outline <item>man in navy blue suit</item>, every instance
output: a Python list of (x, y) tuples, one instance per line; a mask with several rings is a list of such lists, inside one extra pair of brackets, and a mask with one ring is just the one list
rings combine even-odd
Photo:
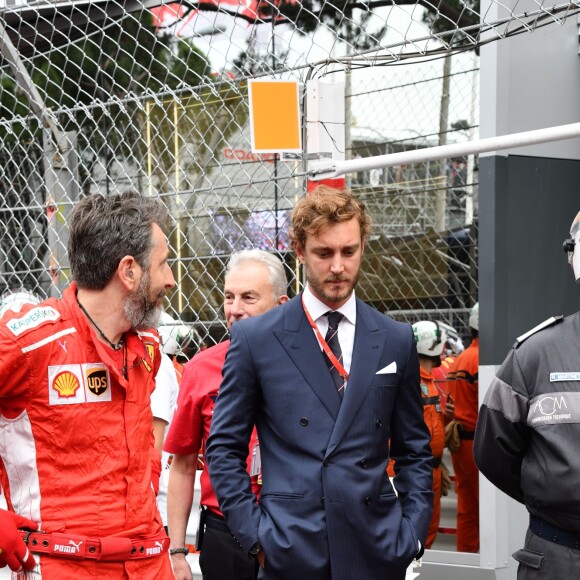
[[(372, 224), (363, 204), (348, 190), (321, 186), (299, 200), (293, 212), (290, 234), (294, 251), (304, 268), (307, 284), (303, 292), (285, 305), (234, 325), (207, 447), (207, 457), (211, 480), (227, 523), (242, 547), (261, 562), (260, 578), (292, 580), (403, 580), (408, 565), (422, 552), (432, 511), (432, 459), (419, 386), (419, 364), (411, 327), (384, 316), (355, 297), (364, 246)], [(253, 424), (258, 430), (259, 446), (254, 455), (255, 470), (262, 469), (263, 485), (259, 505), (252, 494), (246, 461)], [(396, 462), (395, 492), (385, 469), (391, 456)]]

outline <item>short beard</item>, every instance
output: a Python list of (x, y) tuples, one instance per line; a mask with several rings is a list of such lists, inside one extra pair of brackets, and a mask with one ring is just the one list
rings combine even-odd
[[(342, 294), (329, 294), (324, 287), (324, 282), (319, 282), (316, 278), (309, 275), (310, 271), (309, 267), (305, 264), (305, 274), (309, 285), (314, 294), (331, 303), (337, 303), (350, 297), (357, 285), (360, 277), (360, 268), (356, 273), (353, 279), (352, 279), (350, 287)], [(336, 276), (335, 279), (342, 280), (342, 276)]]
[(144, 272), (138, 288), (130, 294), (124, 306), (124, 314), (126, 319), (130, 322), (132, 330), (137, 331), (141, 331), (156, 327), (158, 326), (163, 308), (156, 304), (157, 295), (152, 301), (150, 297), (149, 277), (147, 272)]

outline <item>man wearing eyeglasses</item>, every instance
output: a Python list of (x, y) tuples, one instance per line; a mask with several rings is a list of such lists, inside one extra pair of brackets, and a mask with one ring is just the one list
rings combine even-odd
[[(489, 481), (512, 498), (524, 505), (529, 513), (529, 526), (525, 536), (525, 545), (512, 555), (518, 563), (517, 580), (575, 578), (580, 570), (580, 507), (578, 445), (580, 438), (580, 354), (578, 343), (580, 332), (580, 312), (568, 316), (553, 316), (518, 338), (489, 386), (480, 410), (475, 432), (474, 451), (476, 464)], [(572, 222), (569, 239), (563, 245), (576, 282), (580, 284), (580, 211)]]

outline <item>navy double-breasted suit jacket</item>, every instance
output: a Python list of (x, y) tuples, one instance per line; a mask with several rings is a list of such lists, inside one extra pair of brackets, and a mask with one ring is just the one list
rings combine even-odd
[[(206, 452), (211, 480), (228, 525), (246, 552), (259, 539), (267, 558), (262, 578), (296, 580), (403, 580), (406, 568), (418, 552), (418, 540), (424, 545), (432, 510), (432, 457), (423, 412), (419, 382), (419, 363), (410, 325), (393, 321), (357, 299), (357, 316), (351, 368), (345, 395), (341, 401), (299, 297), (260, 316), (234, 324)], [(255, 502), (246, 468), (249, 441), (253, 425), (257, 426), (261, 457), (263, 485), (259, 503)], [(389, 455), (397, 461), (396, 494), (386, 472)], [(396, 372), (382, 375), (376, 372), (395, 362)]]

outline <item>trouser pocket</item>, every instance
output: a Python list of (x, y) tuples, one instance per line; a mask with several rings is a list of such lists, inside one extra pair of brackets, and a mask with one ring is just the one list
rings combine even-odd
[(545, 568), (547, 563), (546, 560), (546, 555), (526, 548), (522, 548), (513, 554), (514, 559), (519, 562), (517, 573), (517, 580), (551, 580), (551, 576)]
[(513, 558), (517, 561), (522, 565), (538, 570), (542, 569), (544, 558), (545, 560), (545, 555), (537, 552), (532, 551), (526, 548), (524, 548), (517, 551), (513, 554)]

